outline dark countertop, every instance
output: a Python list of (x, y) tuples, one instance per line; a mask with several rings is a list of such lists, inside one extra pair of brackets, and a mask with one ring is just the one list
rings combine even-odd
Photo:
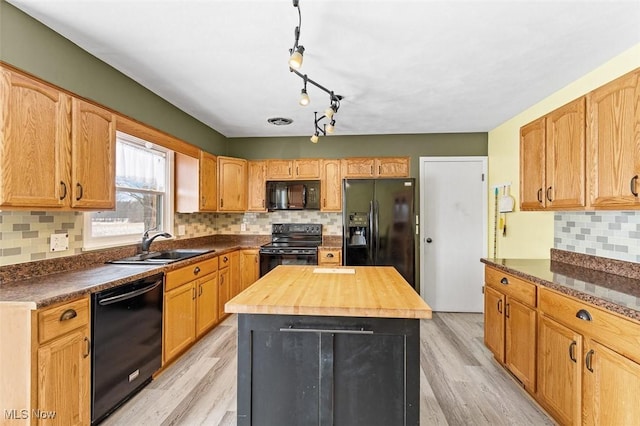
[[(0, 306), (4, 303), (14, 304), (21, 303), (31, 305), (31, 309), (38, 309), (62, 302), (75, 299), (83, 296), (120, 285), (161, 272), (166, 272), (210, 258), (229, 253), (238, 249), (257, 248), (257, 246), (249, 245), (231, 241), (223, 242), (200, 244), (190, 244), (188, 248), (216, 250), (211, 252), (191, 258), (165, 265), (148, 265), (96, 264), (78, 269), (41, 275), (4, 283), (0, 287)], [(64, 261), (72, 262), (72, 256)]]
[[(626, 317), (640, 321), (640, 279), (615, 274), (570, 263), (555, 261), (552, 254), (552, 259), (495, 259), (491, 258), (481, 259), (483, 263), (522, 278), (608, 310), (622, 315)], [(609, 259), (603, 259), (604, 264), (611, 265)]]

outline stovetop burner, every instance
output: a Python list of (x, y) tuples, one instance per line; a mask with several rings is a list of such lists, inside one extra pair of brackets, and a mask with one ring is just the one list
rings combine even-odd
[(294, 250), (317, 250), (317, 247), (321, 245), (322, 239), (322, 224), (272, 224), (272, 241), (262, 246), (261, 251), (281, 249)]

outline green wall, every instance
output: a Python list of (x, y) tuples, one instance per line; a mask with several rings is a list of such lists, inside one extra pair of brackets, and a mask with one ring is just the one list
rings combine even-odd
[(83, 97), (94, 101), (132, 118), (163, 131), (212, 153), (226, 155), (227, 142), (224, 136), (187, 114), (110, 66), (91, 55), (70, 41), (3, 0), (0, 0), (0, 60)]
[(411, 156), (411, 176), (418, 178), (419, 174), (419, 156), (486, 156), (488, 151), (487, 133), (452, 133), (450, 134), (386, 135), (352, 136), (344, 136), (334, 135), (326, 137), (321, 137), (317, 145), (310, 142), (309, 137), (255, 138), (229, 138), (228, 153), (232, 156), (250, 159), (289, 158), (339, 158), (365, 156)]

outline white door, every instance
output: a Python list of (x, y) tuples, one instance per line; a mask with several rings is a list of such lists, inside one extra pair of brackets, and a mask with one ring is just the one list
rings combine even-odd
[(484, 278), (481, 257), (486, 257), (487, 241), (487, 157), (420, 157), (420, 225), (420, 281), (420, 292), (423, 298), (434, 311), (455, 312), (483, 312), (483, 298), (482, 289)]

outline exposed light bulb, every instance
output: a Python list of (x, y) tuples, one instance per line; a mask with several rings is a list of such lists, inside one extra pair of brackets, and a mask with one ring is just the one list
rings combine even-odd
[(301, 90), (301, 95), (299, 100), (299, 104), (302, 106), (306, 106), (310, 103), (310, 99), (305, 88)]
[(333, 109), (334, 108), (329, 108), (325, 110), (325, 116), (330, 120), (331, 120), (335, 112)]
[(296, 50), (290, 55), (289, 62), (289, 66), (294, 69), (298, 70), (298, 69), (302, 68), (304, 47), (302, 46), (298, 46)]
[(319, 138), (318, 134), (315, 134), (311, 136), (310, 141), (313, 143), (317, 143), (319, 139)]
[(331, 123), (327, 125), (325, 129), (327, 134), (333, 134), (335, 129), (333, 120)]

